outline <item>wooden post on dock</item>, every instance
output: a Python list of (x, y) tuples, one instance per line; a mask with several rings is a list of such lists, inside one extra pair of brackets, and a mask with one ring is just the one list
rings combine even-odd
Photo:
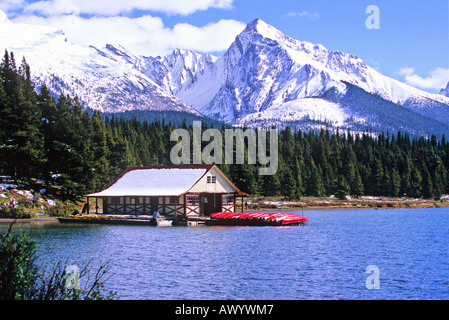
[(177, 199), (178, 199), (176, 196), (174, 203), (175, 217), (177, 217)]

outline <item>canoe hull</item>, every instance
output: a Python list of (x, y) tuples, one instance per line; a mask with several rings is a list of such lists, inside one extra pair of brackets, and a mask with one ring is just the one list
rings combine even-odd
[(232, 226), (290, 226), (305, 225), (309, 218), (298, 215), (291, 213), (264, 213), (256, 212), (238, 213), (220, 212), (211, 215), (211, 219), (206, 222), (207, 225)]

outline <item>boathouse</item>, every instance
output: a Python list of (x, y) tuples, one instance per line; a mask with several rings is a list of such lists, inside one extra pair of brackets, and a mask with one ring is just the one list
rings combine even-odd
[(249, 195), (239, 190), (223, 172), (215, 165), (190, 165), (188, 166), (162, 166), (140, 167), (130, 167), (122, 173), (103, 191), (86, 195), (87, 199), (95, 200), (97, 214), (99, 210), (98, 202), (100, 198), (102, 203), (102, 213), (113, 215), (153, 215), (155, 211), (166, 217), (200, 217), (209, 216), (213, 213), (220, 212), (237, 212), (237, 198), (240, 198), (243, 206), (243, 198)]

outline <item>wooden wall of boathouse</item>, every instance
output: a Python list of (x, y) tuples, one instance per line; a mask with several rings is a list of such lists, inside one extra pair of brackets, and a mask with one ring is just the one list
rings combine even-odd
[(184, 197), (148, 197), (150, 196), (142, 197), (127, 197), (122, 196), (118, 197), (107, 197), (103, 198), (103, 214), (122, 215), (152, 215), (157, 210), (161, 215), (168, 216), (184, 215)]
[(156, 210), (160, 214), (167, 217), (176, 217), (180, 216), (193, 217), (208, 215), (215, 212), (235, 212), (235, 198), (233, 193), (190, 193), (178, 197), (174, 196), (168, 197), (162, 197), (158, 196), (152, 197), (147, 196), (131, 197), (120, 196), (118, 197), (106, 197), (102, 198), (103, 202), (103, 214), (118, 215), (152, 215)]

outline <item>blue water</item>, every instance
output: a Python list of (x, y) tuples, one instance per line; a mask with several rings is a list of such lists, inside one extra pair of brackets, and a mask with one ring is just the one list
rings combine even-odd
[[(308, 226), (282, 227), (174, 227), (65, 225), (23, 226), (24, 230), (29, 232), (36, 238), (41, 259), (49, 264), (59, 261), (65, 261), (77, 265), (93, 259), (98, 262), (110, 261), (110, 278), (105, 287), (116, 292), (119, 299), (232, 299), (294, 299), (401, 299), (449, 299), (449, 208), (432, 209), (347, 210), (303, 211), (309, 218)], [(379, 268), (379, 289), (367, 289), (366, 280), (371, 274), (364, 272), (370, 264)]]

